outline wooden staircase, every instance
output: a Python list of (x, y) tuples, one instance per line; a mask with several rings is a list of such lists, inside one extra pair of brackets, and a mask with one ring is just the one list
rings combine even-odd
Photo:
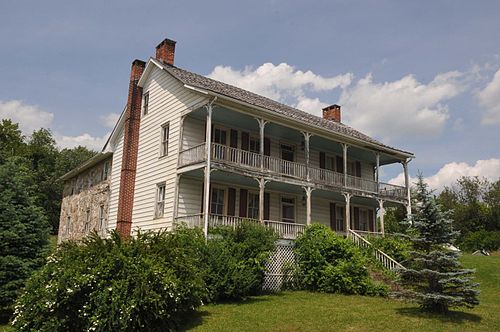
[(374, 248), (372, 244), (358, 233), (352, 230), (349, 230), (348, 236), (358, 247), (371, 249), (373, 256), (386, 268), (390, 270), (395, 270), (400, 269), (405, 270), (406, 268), (387, 254), (376, 248)]

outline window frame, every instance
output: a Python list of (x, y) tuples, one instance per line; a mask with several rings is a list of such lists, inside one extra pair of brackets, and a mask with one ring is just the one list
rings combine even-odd
[(143, 94), (142, 112), (143, 116), (144, 116), (148, 115), (149, 111), (149, 102), (150, 104), (149, 95), (149, 91), (148, 91)]
[(104, 228), (105, 219), (104, 214), (104, 204), (101, 204), (99, 207), (99, 223), (97, 225), (97, 231), (102, 231)]
[[(259, 193), (255, 192), (248, 191), (247, 200), (247, 217), (253, 219), (259, 219), (259, 215), (260, 201)], [(256, 206), (252, 206), (251, 203), (253, 200), (249, 197), (254, 196), (255, 199), (254, 204), (256, 201)], [(251, 212), (252, 211), (256, 212), (256, 213), (255, 217)]]
[(154, 217), (155, 219), (162, 218), (164, 217), (165, 211), (166, 186), (166, 182), (156, 183), (156, 188), (154, 213)]
[[(170, 126), (170, 122), (167, 122), (160, 126), (160, 158), (163, 157), (168, 156), (169, 148), (169, 144)], [(166, 132), (166, 138), (165, 135), (165, 130)]]
[[(226, 192), (226, 188), (216, 186), (212, 186), (211, 190), (210, 191), (210, 214), (215, 215), (221, 215), (223, 216), (227, 214), (226, 211), (227, 205), (226, 201), (227, 197)], [(222, 203), (216, 202), (214, 203), (218, 206), (222, 205), (222, 209), (221, 213), (216, 213), (212, 212), (213, 210), (213, 206), (214, 202), (213, 200), (214, 196), (213, 194), (215, 190), (222, 192), (223, 197), (222, 198)], [(218, 208), (215, 209), (218, 210)]]

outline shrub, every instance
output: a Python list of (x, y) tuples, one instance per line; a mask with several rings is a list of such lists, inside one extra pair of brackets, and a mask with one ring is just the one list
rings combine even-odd
[(208, 300), (213, 302), (242, 299), (250, 295), (255, 295), (261, 291), (264, 279), (265, 266), (271, 252), (274, 248), (277, 237), (272, 230), (254, 222), (244, 222), (234, 228), (230, 227), (217, 227), (212, 230), (212, 238), (207, 242), (206, 265), (206, 281), (209, 294)]
[(324, 225), (318, 224), (314, 224), (306, 228), (305, 232), (296, 239), (294, 250), (297, 261), (294, 284), (299, 288), (312, 291), (335, 293), (381, 295), (386, 294), (387, 290), (385, 286), (379, 285), (375, 285), (370, 279), (364, 256), (358, 248), (349, 240), (337, 235)]
[(174, 330), (183, 315), (198, 307), (206, 294), (202, 273), (198, 267), (201, 263), (204, 241), (203, 234), (198, 230), (181, 229), (175, 233), (140, 233), (134, 238), (124, 243), (115, 232), (109, 239), (101, 239), (95, 234), (78, 244), (73, 242), (64, 243), (49, 259), (47, 264), (27, 282), (26, 291), (17, 301), (13, 324), (16, 329), (24, 331), (33, 330), (49, 331), (114, 330), (126, 331), (145, 330)]
[(461, 245), (461, 249), (468, 251), (472, 251), (484, 249), (490, 251), (494, 251), (500, 249), (500, 231), (491, 231), (481, 230), (474, 232), (470, 233), (466, 236)]
[(383, 236), (385, 237), (375, 236), (369, 237), (367, 240), (372, 244), (374, 248), (381, 250), (399, 263), (403, 262), (409, 258), (410, 252), (412, 250), (412, 246), (411, 241), (403, 237), (397, 237), (389, 235)]

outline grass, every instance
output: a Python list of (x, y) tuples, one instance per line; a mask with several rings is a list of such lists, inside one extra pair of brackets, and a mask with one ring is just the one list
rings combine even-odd
[[(485, 257), (465, 254), (462, 259), (465, 266), (477, 269), (476, 278), (481, 284), (480, 305), (473, 309), (456, 310), (445, 316), (423, 313), (413, 304), (385, 298), (354, 296), (300, 292), (286, 292), (281, 294), (255, 297), (242, 303), (211, 305), (203, 306), (183, 328), (192, 331), (330, 331), (334, 330), (355, 331), (392, 331), (396, 330), (443, 331), (500, 331), (500, 255)], [(11, 331), (10, 327), (0, 325), (0, 332)]]
[(212, 305), (204, 306), (184, 328), (193, 331), (320, 331), (343, 330), (361, 331), (386, 330), (453, 331), (500, 331), (500, 260), (500, 256), (484, 257), (480, 256), (464, 255), (462, 259), (465, 266), (477, 269), (476, 279), (481, 283), (480, 305), (473, 309), (456, 310), (445, 316), (422, 313), (416, 305), (395, 300), (383, 298), (300, 292), (288, 292), (278, 295), (254, 297), (243, 303)]

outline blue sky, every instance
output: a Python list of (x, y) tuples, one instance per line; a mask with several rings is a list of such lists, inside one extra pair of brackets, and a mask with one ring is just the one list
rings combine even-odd
[[(175, 62), (177, 66), (247, 88), (316, 114), (323, 105), (338, 103), (343, 106), (343, 121), (391, 145), (414, 152), (417, 157), (411, 164), (412, 176), (420, 169), (435, 188), (446, 185), (459, 175), (477, 175), (496, 180), (500, 175), (500, 1), (250, 1), (243, 4), (235, 1), (91, 1), (80, 2), (60, 1), (2, 1), (0, 5), (0, 117), (9, 117), (19, 122), (26, 133), (41, 126), (51, 128), (61, 146), (71, 146), (81, 143), (94, 148), (101, 145), (118, 113), (125, 106), (130, 64), (134, 58), (146, 59), (153, 55), (155, 46), (165, 37), (178, 41)], [(396, 178), (402, 170), (399, 166), (383, 168), (385, 180)]]

